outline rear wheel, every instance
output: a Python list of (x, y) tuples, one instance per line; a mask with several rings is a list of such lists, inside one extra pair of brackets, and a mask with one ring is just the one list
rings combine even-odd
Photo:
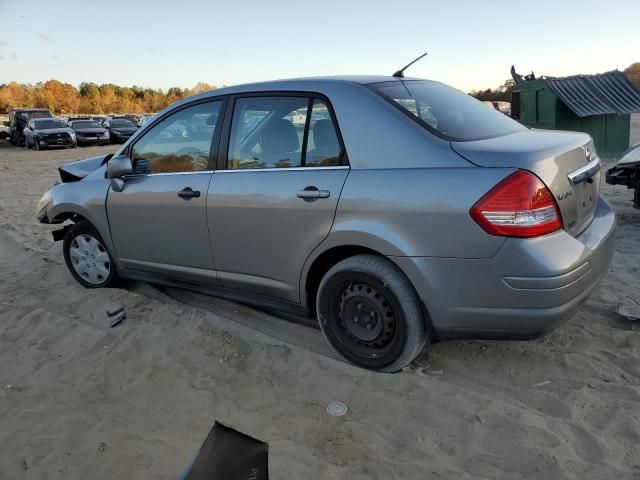
[(356, 365), (369, 369), (386, 372), (394, 372), (403, 368), (419, 354), (426, 342), (427, 336), (419, 300), (411, 284), (401, 271), (388, 259), (375, 255), (359, 255), (341, 261), (329, 270), (321, 281), (316, 301), (317, 310), (321, 328), (327, 340), (337, 353)]
[(75, 279), (86, 288), (116, 287), (119, 279), (113, 259), (104, 242), (93, 226), (88, 221), (81, 221), (68, 229), (63, 242), (63, 251), (66, 264)]

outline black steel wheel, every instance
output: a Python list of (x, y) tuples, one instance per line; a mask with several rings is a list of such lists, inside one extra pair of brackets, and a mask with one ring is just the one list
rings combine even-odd
[(339, 262), (327, 272), (320, 285), (316, 301), (317, 310), (321, 328), (327, 340), (337, 353), (356, 365), (369, 369), (387, 372), (394, 372), (406, 366), (423, 348), (427, 340), (426, 331), (418, 297), (409, 281), (399, 269), (388, 259), (374, 255), (358, 255)]

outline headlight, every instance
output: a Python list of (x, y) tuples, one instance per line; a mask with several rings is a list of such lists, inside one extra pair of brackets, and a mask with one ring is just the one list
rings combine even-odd
[(50, 191), (45, 192), (38, 202), (36, 208), (36, 216), (38, 220), (42, 220), (42, 219), (46, 213), (47, 208), (52, 200), (51, 189)]
[(99, 137), (104, 138), (109, 138), (109, 133), (110, 132), (106, 131)]
[(75, 132), (71, 131), (72, 132), (69, 132), (72, 139), (74, 140), (76, 139), (76, 135)]

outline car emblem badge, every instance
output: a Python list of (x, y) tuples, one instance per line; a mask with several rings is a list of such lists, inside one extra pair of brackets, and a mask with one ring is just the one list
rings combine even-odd
[(566, 191), (557, 195), (557, 200), (560, 201), (565, 199), (573, 195), (573, 192), (571, 191)]

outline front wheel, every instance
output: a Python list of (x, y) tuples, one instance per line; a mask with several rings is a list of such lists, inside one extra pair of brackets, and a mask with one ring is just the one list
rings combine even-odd
[(321, 328), (325, 337), (335, 351), (349, 361), (364, 368), (385, 372), (395, 372), (407, 365), (420, 353), (427, 340), (425, 324), (419, 300), (412, 285), (401, 271), (389, 260), (380, 256), (367, 254), (348, 258), (338, 263), (327, 272), (320, 284), (316, 301), (316, 307)]
[(63, 242), (63, 252), (66, 264), (71, 273), (80, 284), (87, 288), (115, 287), (119, 279), (113, 259), (100, 235), (88, 221), (81, 221), (68, 229)]

